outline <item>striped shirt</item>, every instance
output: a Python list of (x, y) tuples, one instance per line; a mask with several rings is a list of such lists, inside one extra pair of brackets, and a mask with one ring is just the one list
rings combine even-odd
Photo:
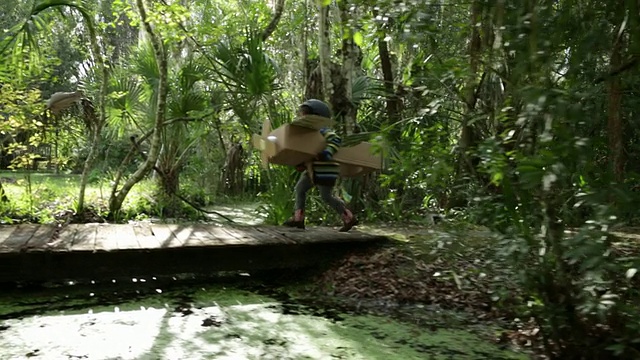
[(341, 144), (341, 139), (332, 129), (324, 128), (319, 131), (323, 135), (327, 145), (321, 154), (325, 158), (322, 160), (315, 160), (312, 165), (314, 176), (314, 183), (321, 185), (327, 185), (334, 186), (339, 176), (340, 171), (339, 164), (331, 159), (338, 151)]

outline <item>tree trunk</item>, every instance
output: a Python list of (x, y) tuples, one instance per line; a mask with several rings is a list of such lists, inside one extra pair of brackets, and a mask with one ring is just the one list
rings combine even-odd
[(163, 209), (163, 215), (170, 217), (174, 216), (179, 210), (180, 203), (175, 196), (179, 191), (179, 177), (181, 170), (181, 161), (177, 153), (179, 152), (180, 142), (184, 137), (177, 128), (181, 124), (172, 124), (163, 128), (161, 139), (162, 144), (155, 165), (151, 178), (160, 185), (158, 197), (160, 203)]
[(470, 37), (468, 50), (469, 62), (469, 71), (464, 90), (465, 113), (462, 119), (461, 132), (458, 144), (461, 157), (463, 160), (462, 168), (466, 167), (468, 172), (475, 173), (474, 166), (467, 156), (467, 152), (474, 146), (476, 135), (472, 124), (469, 124), (469, 119), (473, 114), (477, 100), (476, 93), (477, 82), (480, 60), (480, 53), (482, 48), (480, 33), (477, 25), (480, 20), (482, 6), (479, 0), (473, 0), (471, 7), (470, 23), (472, 30)]
[[(395, 95), (394, 78), (390, 54), (388, 47), (388, 43), (385, 39), (387, 35), (382, 24), (379, 29), (379, 35), (377, 41), (378, 49), (383, 77), (386, 96), (386, 110), (389, 123), (394, 124), (398, 122), (400, 118), (399, 110), (398, 97)], [(373, 9), (373, 14), (374, 18), (378, 16), (378, 11)]]
[(225, 185), (225, 190), (228, 195), (239, 195), (243, 189), (244, 169), (244, 149), (241, 143), (237, 143), (232, 145), (227, 154), (225, 164), (223, 170), (223, 181)]
[(276, 29), (279, 22), (283, 13), (284, 8), (285, 0), (277, 0), (273, 17), (269, 24), (267, 26), (262, 33), (262, 41), (266, 41), (269, 37)]
[(98, 150), (102, 139), (102, 131), (106, 123), (106, 101), (108, 90), (108, 84), (109, 70), (104, 58), (96, 36), (91, 36), (91, 45), (97, 65), (100, 68), (102, 77), (100, 85), (98, 100), (98, 117), (94, 119), (93, 127), (89, 126), (91, 137), (91, 146), (87, 157), (85, 160), (81, 178), (78, 200), (76, 209), (76, 213), (80, 214), (84, 210), (85, 194), (89, 176), (96, 158), (98, 154)]
[(341, 83), (344, 87), (344, 95), (340, 108), (338, 109), (341, 113), (343, 121), (345, 134), (352, 134), (355, 128), (356, 118), (355, 106), (352, 101), (352, 86), (355, 69), (356, 56), (353, 27), (352, 19), (349, 9), (350, 3), (346, 0), (338, 1), (342, 31), (342, 67), (340, 72), (343, 81)]
[[(305, 90), (305, 94), (301, 94), (302, 97), (301, 102), (304, 102), (306, 99), (306, 91), (309, 79), (310, 73), (308, 62), (309, 62), (308, 55), (308, 43), (307, 39), (308, 35), (308, 28), (306, 22), (303, 26), (301, 40), (302, 68), (303, 78), (302, 82), (302, 86)], [(304, 19), (308, 19), (308, 0), (304, 0), (303, 4), (304, 12)]]
[(173, 217), (177, 215), (179, 211), (181, 200), (176, 195), (179, 191), (180, 186), (179, 171), (168, 171), (158, 175), (161, 189), (161, 194), (163, 207), (162, 206), (163, 211), (162, 215), (166, 217)]
[(9, 200), (7, 196), (5, 191), (4, 190), (2, 183), (0, 181), (0, 202), (7, 203), (5, 202), (9, 202)]
[[(625, 165), (624, 146), (623, 121), (621, 112), (622, 100), (621, 81), (619, 76), (614, 76), (609, 80), (608, 87), (608, 132), (609, 154), (609, 161), (616, 181), (621, 184), (624, 180), (624, 169)], [(624, 34), (620, 34), (620, 31), (616, 31), (614, 35), (610, 61), (610, 69), (613, 71), (621, 66), (622, 62), (622, 47)]]
[(331, 57), (330, 34), (329, 11), (329, 5), (323, 5), (323, 0), (317, 0), (319, 11), (319, 50), (320, 70), (322, 82), (323, 98), (318, 100), (328, 101), (331, 97), (333, 93), (333, 88), (331, 72)]
[(166, 105), (168, 89), (167, 79), (168, 75), (167, 53), (160, 38), (156, 35), (147, 18), (147, 14), (143, 0), (135, 0), (140, 14), (141, 21), (146, 32), (150, 39), (154, 49), (155, 55), (159, 70), (158, 95), (154, 127), (148, 157), (128, 179), (117, 194), (114, 192), (109, 202), (109, 212), (111, 217), (116, 216), (119, 212), (125, 199), (132, 187), (144, 178), (154, 166), (158, 158), (161, 145), (161, 136), (166, 114)]

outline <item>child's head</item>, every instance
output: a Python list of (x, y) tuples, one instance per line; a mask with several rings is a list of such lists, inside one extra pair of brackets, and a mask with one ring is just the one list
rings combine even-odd
[(308, 115), (315, 115), (328, 118), (331, 118), (331, 113), (329, 108), (327, 104), (319, 100), (315, 99), (309, 99), (302, 104), (299, 108), (298, 113), (299, 116)]
[(298, 110), (298, 116), (301, 116), (308, 115), (312, 114), (312, 111), (310, 107), (306, 105), (301, 105)]

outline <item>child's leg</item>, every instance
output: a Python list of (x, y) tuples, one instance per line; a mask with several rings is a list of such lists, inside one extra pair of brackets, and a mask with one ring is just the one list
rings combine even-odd
[(317, 185), (318, 189), (323, 200), (326, 203), (334, 209), (339, 215), (343, 221), (343, 226), (339, 231), (344, 232), (351, 230), (350, 229), (358, 223), (356, 218), (346, 206), (344, 202), (340, 199), (332, 195), (332, 191), (333, 187), (324, 185)]
[(295, 187), (295, 209), (296, 211), (300, 210), (304, 212), (306, 205), (306, 196), (308, 191), (313, 187), (313, 183), (312, 183), (307, 171), (304, 171), (301, 175)]
[(336, 211), (340, 216), (346, 211), (346, 206), (344, 202), (340, 199), (336, 197), (332, 194), (333, 187), (325, 185), (317, 185), (320, 195), (323, 201)]
[(305, 218), (304, 214), (305, 210), (307, 192), (311, 189), (313, 185), (309, 176), (305, 170), (301, 175), (295, 187), (295, 209), (293, 217), (289, 218), (283, 225), (291, 227), (295, 227), (303, 229), (305, 228), (304, 221), (305, 223)]

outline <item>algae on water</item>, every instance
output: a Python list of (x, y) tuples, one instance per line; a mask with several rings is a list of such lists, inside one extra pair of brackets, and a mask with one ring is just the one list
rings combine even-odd
[[(399, 321), (386, 316), (340, 314), (329, 318), (322, 316), (323, 311), (314, 311), (298, 304), (282, 303), (271, 297), (259, 295), (254, 292), (220, 285), (194, 284), (170, 287), (157, 284), (163, 291), (152, 286), (121, 289), (113, 286), (71, 287), (24, 293), (17, 292), (0, 294), (0, 330), (0, 359), (20, 359), (37, 355), (38, 359), (80, 358), (97, 359), (355, 359), (380, 360), (435, 359), (526, 359), (526, 356), (503, 350), (464, 328), (444, 328), (436, 330)], [(423, 319), (426, 314), (415, 314)]]

